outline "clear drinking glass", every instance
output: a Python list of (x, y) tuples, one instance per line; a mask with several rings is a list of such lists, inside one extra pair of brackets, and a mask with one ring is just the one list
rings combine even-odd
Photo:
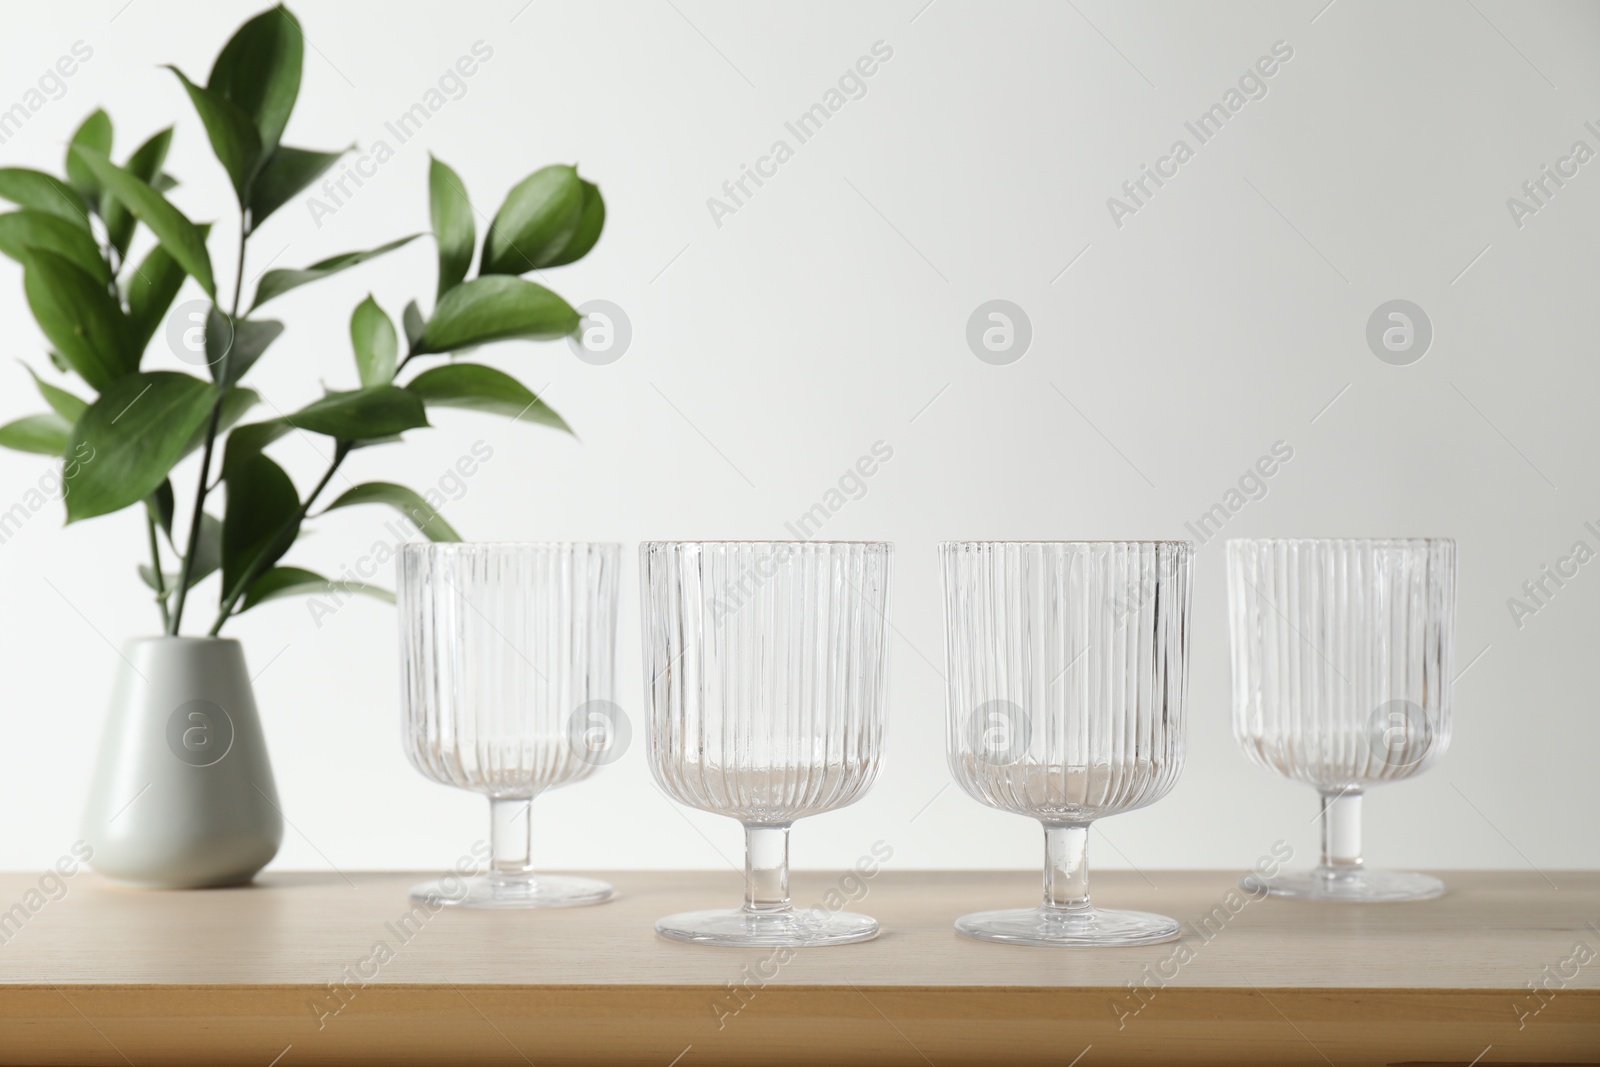
[(1027, 945), (1141, 945), (1176, 939), (1180, 925), (1169, 917), (1143, 912), (1099, 909), (1090, 902), (1085, 853), (1091, 821), (1154, 803), (1172, 788), (1184, 762), (1192, 553), (1191, 542), (944, 542), (940, 547), (944, 574), (947, 682), (947, 750), (951, 772), (962, 788), (983, 804), (1040, 820), (1045, 838), (1044, 896), (1041, 907), (979, 912), (958, 919), (956, 931), (975, 939)]
[(584, 779), (622, 753), (624, 721), (615, 702), (617, 610), (621, 544), (415, 543), (400, 546), (397, 568), (405, 747), (413, 766), (434, 781), (487, 795), (491, 808), (491, 869), (479, 876), (421, 884), (410, 891), (414, 898), (476, 908), (531, 908), (599, 903), (612, 895), (610, 884), (589, 878), (535, 874), (531, 865), (531, 800), (543, 791)]
[(732, 817), (745, 825), (747, 850), (745, 906), (670, 915), (656, 922), (657, 932), (674, 940), (732, 946), (824, 945), (861, 941), (877, 936), (878, 923), (866, 915), (792, 906), (788, 886), (788, 832), (794, 820), (850, 805), (866, 793), (880, 766), (887, 681), (888, 603), (893, 545), (884, 543), (814, 542), (654, 542), (641, 545), (642, 613), (645, 690), (650, 710), (649, 753), (655, 779), (670, 796), (692, 807)]
[(1370, 870), (1364, 866), (1360, 838), (1361, 801), (1367, 787), (1413, 776), (1441, 756), (1449, 743), (1457, 546), (1448, 538), (1412, 539), (1247, 539), (1227, 542), (1234, 734), (1253, 762), (1317, 788), (1322, 798), (1322, 858), (1314, 871), (1283, 874), (1267, 883), (1273, 894), (1320, 900), (1368, 902), (1426, 899), (1444, 891), (1440, 880), (1421, 874)]

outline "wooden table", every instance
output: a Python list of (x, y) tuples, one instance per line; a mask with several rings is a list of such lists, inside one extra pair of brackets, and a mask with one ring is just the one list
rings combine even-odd
[[(655, 937), (652, 920), (673, 911), (738, 902), (741, 884), (734, 873), (611, 873), (618, 899), (598, 907), (536, 912), (413, 912), (405, 891), (420, 875), (272, 873), (250, 888), (189, 892), (119, 890), (85, 872), (65, 881), (66, 896), (51, 901), (35, 875), (0, 874), (0, 918), (0, 1064), (459, 1064), (680, 1064), (1081, 1064), (1503, 1064), (1600, 1062), (1600, 873), (1447, 873), (1443, 899), (1404, 905), (1320, 906), (1281, 900), (1229, 901), (1235, 875), (1223, 872), (1098, 872), (1093, 883), (1099, 903), (1164, 912), (1191, 924), (1184, 941), (1132, 949), (1052, 950), (976, 943), (955, 936), (950, 923), (961, 912), (1036, 901), (1037, 873), (883, 871), (855, 891), (885, 931), (874, 943), (800, 951), (784, 962), (771, 953), (686, 946)], [(820, 902), (839, 878), (802, 872), (792, 880), (797, 902)]]

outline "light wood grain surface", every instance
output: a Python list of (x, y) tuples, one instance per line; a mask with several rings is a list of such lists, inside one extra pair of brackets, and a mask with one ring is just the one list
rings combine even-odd
[(742, 885), (734, 873), (609, 873), (619, 896), (604, 906), (527, 913), (416, 910), (405, 892), (420, 874), (268, 874), (254, 887), (185, 893), (118, 889), (86, 873), (43, 888), (38, 875), (0, 874), (0, 1064), (248, 1064), (380, 1063), (617, 1063), (691, 1066), (702, 1063), (1071, 1063), (1259, 1063), (1514, 1063), (1600, 1063), (1600, 873), (1442, 873), (1450, 890), (1435, 902), (1340, 907), (1243, 896), (1228, 872), (1098, 872), (1093, 883), (1097, 904), (1163, 912), (1188, 924), (1182, 942), (1128, 949), (1054, 950), (980, 944), (955, 936), (950, 923), (965, 911), (1036, 903), (1039, 875), (1028, 872), (883, 872), (869, 879), (800, 872), (792, 882), (797, 903), (821, 902), (838, 890), (882, 923), (884, 935), (869, 944), (774, 953), (680, 945), (654, 936), (653, 920), (673, 911), (738, 904)]

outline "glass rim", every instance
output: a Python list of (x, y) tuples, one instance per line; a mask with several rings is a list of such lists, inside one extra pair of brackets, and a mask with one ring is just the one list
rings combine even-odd
[(1229, 546), (1238, 545), (1291, 546), (1342, 545), (1361, 545), (1376, 546), (1393, 545), (1410, 546), (1433, 545), (1457, 545), (1454, 537), (1436, 536), (1392, 537), (1328, 537), (1324, 538), (1298, 537), (1228, 538), (1225, 543)]
[(648, 540), (639, 542), (640, 550), (676, 546), (803, 546), (807, 545), (864, 547), (893, 549), (896, 543), (889, 541), (881, 541), (823, 540), (819, 539), (801, 540), (778, 540)]
[(1184, 539), (1137, 539), (1125, 540), (1108, 539), (1104, 540), (945, 540), (938, 542), (940, 549), (951, 548), (993, 546), (1078, 546), (1085, 547), (1119, 545), (1156, 546), (1182, 546), (1195, 547), (1195, 541)]
[(537, 549), (610, 548), (621, 549), (625, 547), (624, 542), (592, 541), (455, 541), (437, 542), (424, 540), (399, 542), (396, 547), (401, 551), (459, 552), (474, 549), (506, 550), (515, 549)]

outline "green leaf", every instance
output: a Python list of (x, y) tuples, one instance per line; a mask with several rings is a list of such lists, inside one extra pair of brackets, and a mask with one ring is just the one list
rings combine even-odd
[(0, 168), (0, 199), (8, 200), (22, 207), (57, 215), (79, 226), (87, 233), (91, 230), (86, 207), (78, 193), (65, 183), (45, 173), (25, 168)]
[(496, 275), (472, 280), (455, 287), (441, 299), (425, 327), (420, 351), (430, 353), (446, 352), (502, 339), (552, 339), (573, 333), (578, 328), (579, 314), (559, 296), (536, 283), (517, 278)]
[[(156, 181), (169, 149), (173, 130), (170, 126), (153, 135), (130, 156), (124, 168), (131, 174), (159, 189)], [(131, 243), (137, 219), (120, 201), (108, 194), (102, 194), (98, 208), (105, 222), (109, 240), (117, 252), (120, 261), (125, 258)]]
[(350, 329), (360, 380), (363, 387), (386, 385), (392, 381), (398, 364), (398, 339), (392, 322), (370, 294), (355, 310), (351, 320)]
[(262, 278), (256, 293), (252, 310), (296, 287), (313, 282), (401, 247), (421, 235), (413, 234), (371, 250), (341, 254), (315, 263), (304, 269), (282, 269), (268, 271)]
[(246, 585), (280, 558), (292, 544), (298, 533), (300, 504), (296, 489), (287, 474), (275, 463), (264, 455), (256, 455), (225, 476), (227, 499), (222, 532), (222, 583), (224, 604), (241, 594)]
[[(243, 387), (232, 387), (224, 395), (218, 421), (218, 439), (243, 417), (254, 405), (260, 402), (260, 396), (253, 390)], [(203, 446), (209, 420), (198, 428), (184, 447), (180, 459), (189, 455)]]
[(24, 365), (32, 377), (39, 392), (55, 413), (71, 424), (75, 423), (88, 407), (89, 403), (66, 390), (46, 382), (30, 367)]
[(154, 493), (147, 497), (145, 502), (150, 515), (167, 536), (170, 544), (175, 510), (175, 498), (170, 478), (164, 480)]
[(285, 6), (279, 5), (250, 19), (230, 39), (219, 54), (208, 77), (208, 90), (244, 114), (258, 132), (260, 146), (269, 153), (276, 147), (295, 104), (301, 81), (304, 45), (300, 24)]
[(80, 146), (72, 149), (98, 177), (104, 188), (125, 204), (134, 215), (148, 227), (173, 258), (199, 282), (208, 295), (215, 299), (215, 288), (209, 256), (202, 231), (192, 223), (146, 182), (114, 164), (102, 154)]
[(314, 572), (300, 568), (283, 566), (271, 569), (260, 576), (247, 589), (240, 611), (245, 611), (259, 604), (278, 599), (300, 595), (344, 593), (360, 593), (391, 603), (395, 602), (394, 594), (379, 587), (351, 581), (332, 581)]
[(544, 424), (571, 434), (571, 429), (560, 416), (547, 406), (530, 390), (510, 376), (492, 367), (469, 363), (451, 363), (425, 372), (411, 381), (405, 388), (421, 397), (427, 407), (452, 407), (503, 415), (517, 420)]
[(109, 285), (110, 273), (98, 245), (90, 234), (59, 216), (29, 209), (0, 215), (0, 252), (22, 264), (29, 249), (42, 249), (59, 254), (87, 272), (103, 285)]
[(130, 336), (130, 349), (137, 361), (164, 320), (187, 275), (183, 268), (162, 245), (157, 245), (147, 255), (127, 281), (126, 290)]
[(228, 434), (225, 447), (222, 473), (224, 477), (258, 455), (269, 445), (284, 436), (295, 428), (287, 419), (279, 418), (257, 423), (240, 426)]
[(68, 181), (88, 205), (98, 205), (101, 185), (95, 175), (73, 156), (71, 148), (75, 146), (86, 146), (106, 155), (110, 154), (113, 141), (113, 130), (111, 120), (103, 109), (97, 109), (82, 122), (71, 139), (65, 163)]
[(586, 255), (597, 243), (603, 229), (605, 218), (605, 206), (597, 185), (582, 180), (584, 198), (578, 225), (567, 243), (557, 251), (552, 252), (550, 258), (540, 266), (562, 266), (576, 261)]
[(191, 569), (190, 587), (221, 568), (224, 525), (223, 521), (208, 513), (202, 513), (201, 522), (194, 563)]
[(446, 164), (430, 156), (429, 190), (431, 222), (437, 245), (439, 266), (437, 296), (441, 297), (464, 280), (471, 263), (476, 241), (475, 223), (468, 195), (458, 175)]
[(148, 183), (155, 184), (157, 176), (167, 177), (175, 187), (176, 180), (161, 174), (161, 169), (167, 157), (173, 134), (173, 127), (169, 126), (151, 135), (129, 158), (123, 168)]
[(211, 384), (178, 372), (128, 373), (108, 386), (77, 422), (71, 440), (73, 454), (87, 456), (66, 479), (68, 523), (109, 513), (140, 501), (157, 491), (194, 433), (208, 419), (215, 392)]
[(137, 366), (137, 355), (127, 353), (128, 323), (118, 303), (97, 279), (61, 255), (38, 248), (27, 255), (23, 283), (29, 304), (37, 323), (56, 350), (89, 385), (102, 392)]
[(389, 444), (401, 443), (404, 439), (400, 434), (361, 439), (350, 442), (349, 446), (352, 451)]
[[(222, 560), (223, 523), (208, 513), (202, 513), (200, 534), (188, 585), (192, 588), (219, 568)], [(169, 596), (175, 593), (181, 573), (164, 573), (165, 592)], [(147, 565), (140, 565), (139, 572), (146, 585), (155, 588), (153, 569)]]
[(169, 69), (180, 79), (206, 129), (214, 154), (227, 172), (241, 207), (248, 203), (250, 184), (262, 162), (263, 150), (260, 133), (249, 115), (220, 93), (194, 84), (177, 66), (167, 65)]
[(260, 395), (254, 390), (240, 386), (235, 386), (228, 389), (223, 399), (219, 420), (219, 434), (224, 433), (233, 426), (252, 408), (261, 401)]
[(251, 183), (249, 204), (250, 214), (250, 231), (254, 232), (266, 218), (313, 183), (349, 149), (332, 152), (322, 152), (279, 145), (267, 159)]
[(59, 457), (65, 454), (72, 430), (72, 424), (58, 414), (52, 412), (23, 417), (0, 427), (0, 446), (14, 450), (49, 455)]
[(536, 171), (512, 189), (490, 225), (484, 243), (479, 275), (504, 274), (519, 275), (550, 264), (572, 241), (582, 220), (585, 198), (583, 183), (572, 165), (551, 165)]
[(213, 380), (220, 380), (225, 358), (227, 362), (227, 376), (222, 385), (231, 386), (240, 380), (284, 329), (283, 323), (273, 320), (234, 319), (214, 306), (207, 313), (205, 333), (205, 345), (208, 370)]
[[(149, 564), (142, 563), (137, 566), (138, 574), (145, 585), (153, 590), (157, 589), (154, 574), (154, 568)], [(169, 595), (180, 578), (178, 573), (170, 571), (163, 571), (165, 586), (162, 597)]]
[(402, 317), (402, 322), (409, 350), (414, 350), (420, 342), (425, 326), (425, 321), (416, 300), (412, 300), (405, 306)]
[(459, 535), (432, 506), (413, 490), (393, 483), (372, 482), (358, 485), (348, 490), (326, 507), (325, 512), (360, 504), (387, 504), (398, 510), (433, 542), (456, 542), (461, 540)]
[(393, 385), (379, 385), (348, 392), (331, 392), (287, 418), (295, 427), (341, 439), (353, 440), (385, 436), (428, 425), (422, 401), (410, 391)]

